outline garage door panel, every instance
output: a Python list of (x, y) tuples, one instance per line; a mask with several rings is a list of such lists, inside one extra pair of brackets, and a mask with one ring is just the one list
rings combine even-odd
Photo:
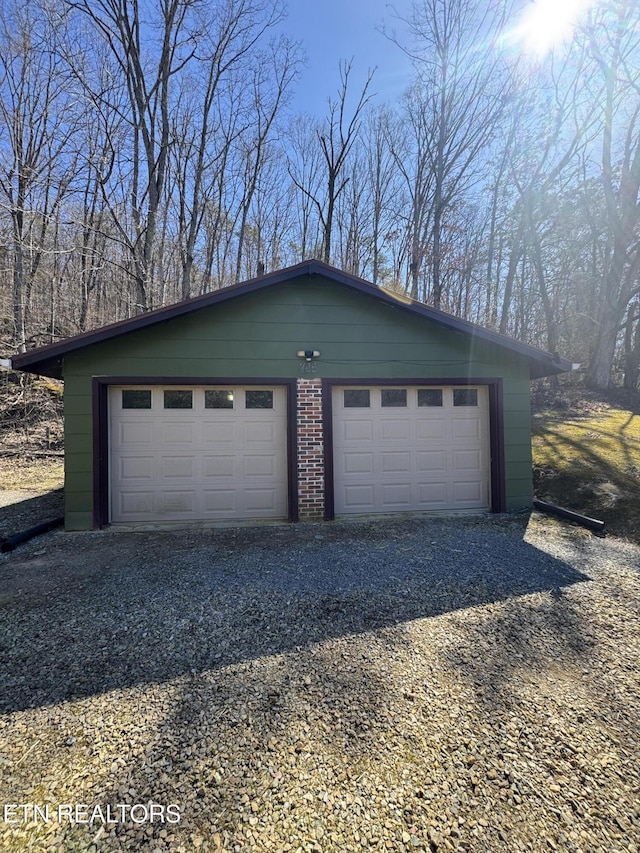
[(416, 436), (418, 441), (426, 441), (443, 440), (446, 434), (447, 424), (443, 419), (427, 419), (419, 418), (416, 422)]
[(275, 488), (267, 489), (248, 489), (244, 490), (244, 506), (247, 511), (252, 513), (263, 512), (271, 513), (277, 511), (278, 501), (278, 496)]
[(130, 420), (120, 422), (114, 436), (114, 442), (115, 446), (120, 447), (135, 445), (140, 445), (153, 446), (154, 442), (154, 432), (153, 425), (148, 423), (143, 423), (136, 420)]
[(182, 456), (184, 457), (173, 456), (169, 457), (163, 456), (160, 461), (161, 478), (191, 478), (194, 474), (194, 458), (190, 456)]
[(233, 477), (235, 473), (236, 455), (217, 455), (215, 456), (203, 456), (202, 474), (207, 478)]
[(154, 491), (140, 491), (138, 490), (134, 492), (122, 491), (118, 494), (119, 509), (120, 513), (140, 517), (149, 518), (153, 516), (154, 508)]
[(153, 479), (153, 471), (155, 458), (152, 456), (135, 456), (131, 457), (120, 457), (118, 461), (119, 469), (119, 478), (124, 481), (129, 480), (149, 480)]
[(380, 420), (380, 438), (384, 441), (401, 441), (405, 442), (409, 440), (411, 432), (410, 422), (408, 420)]
[(344, 468), (345, 474), (373, 474), (374, 470), (374, 454), (370, 452), (366, 453), (346, 452), (344, 456)]
[(274, 477), (276, 466), (276, 460), (274, 456), (261, 454), (263, 455), (248, 455), (243, 457), (243, 472), (245, 477)]
[(160, 440), (163, 446), (170, 445), (193, 445), (195, 437), (195, 425), (192, 421), (186, 421), (166, 422), (160, 424)]
[(194, 514), (196, 507), (196, 494), (195, 490), (183, 490), (177, 491), (171, 490), (161, 491), (158, 496), (156, 509), (160, 514), (176, 516), (177, 515), (188, 516)]
[(419, 505), (425, 509), (441, 509), (446, 507), (448, 492), (447, 483), (443, 481), (435, 481), (426, 483), (418, 483), (417, 488), (417, 497)]
[(473, 471), (477, 472), (481, 470), (481, 454), (479, 449), (477, 450), (457, 450), (453, 452), (453, 467), (456, 472), (466, 472)]
[(454, 503), (457, 505), (483, 505), (486, 501), (485, 485), (482, 481), (474, 480), (475, 481), (457, 482), (453, 484), (453, 491)]
[(410, 508), (412, 502), (411, 485), (407, 483), (387, 484), (383, 483), (381, 489), (382, 508), (389, 510), (401, 508), (406, 509)]
[(395, 407), (385, 406), (381, 387), (373, 386), (368, 389), (370, 408), (351, 409), (340, 405), (345, 389), (334, 387), (334, 481), (336, 514), (426, 510), (437, 511), (488, 508), (490, 480), (488, 394), (485, 386), (463, 387), (467, 394), (453, 393), (459, 389), (446, 386), (430, 391), (408, 384), (397, 396), (405, 405)]
[(271, 421), (247, 422), (243, 433), (244, 441), (247, 445), (254, 444), (274, 443), (276, 440), (276, 425)]
[(441, 472), (447, 469), (447, 455), (445, 451), (437, 450), (431, 451), (420, 451), (416, 452), (417, 472)]
[(215, 422), (207, 418), (202, 422), (202, 435), (204, 448), (213, 445), (227, 444), (234, 445), (237, 431), (237, 422)]
[(344, 486), (344, 504), (347, 512), (350, 511), (363, 512), (367, 511), (374, 506), (374, 489), (372, 485), (348, 485)]
[(396, 474), (400, 473), (409, 474), (411, 470), (411, 454), (406, 451), (398, 451), (396, 452), (383, 452), (381, 455), (381, 472), (384, 474)]
[(369, 420), (354, 419), (346, 421), (341, 424), (342, 434), (345, 441), (371, 441), (373, 438), (373, 423)]
[[(225, 388), (223, 393), (205, 393), (218, 388), (190, 387), (192, 409), (163, 409), (164, 388), (152, 388), (153, 407), (130, 412), (121, 409), (122, 387), (110, 389), (111, 520), (117, 522), (137, 521), (286, 518), (288, 509), (286, 392), (281, 386), (249, 399), (252, 404), (262, 408), (245, 408), (245, 388)], [(235, 408), (227, 407), (230, 400)]]
[(482, 433), (482, 421), (477, 417), (463, 419), (455, 417), (452, 421), (452, 433), (454, 440), (466, 440), (473, 439), (480, 440)]
[(206, 513), (217, 514), (234, 515), (236, 511), (236, 493), (234, 489), (230, 488), (219, 489), (211, 490), (206, 488), (203, 492), (203, 505)]

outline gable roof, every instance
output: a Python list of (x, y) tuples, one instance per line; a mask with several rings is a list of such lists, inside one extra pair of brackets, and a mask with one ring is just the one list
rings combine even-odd
[(536, 378), (571, 371), (573, 364), (556, 353), (552, 354), (509, 337), (452, 315), (366, 281), (318, 260), (309, 260), (250, 280), (161, 308), (44, 346), (11, 357), (12, 368), (55, 378), (62, 378), (62, 362), (66, 355), (96, 344), (142, 329), (303, 276), (320, 276), (456, 331), (523, 356), (529, 362), (531, 377)]

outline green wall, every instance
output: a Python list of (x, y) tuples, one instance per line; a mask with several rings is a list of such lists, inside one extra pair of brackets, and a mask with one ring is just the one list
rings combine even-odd
[(503, 377), (503, 389), (507, 510), (512, 511), (530, 506), (532, 498), (529, 375), (528, 364), (524, 358), (459, 333), (321, 277), (302, 276), (294, 282), (283, 283), (93, 346), (66, 356), (63, 369), (65, 384), (65, 469), (66, 521), (67, 529), (90, 529), (93, 523), (92, 376), (134, 376), (199, 377), (207, 381), (223, 378), (288, 378), (311, 375), (302, 372), (298, 349), (320, 350), (313, 375), (320, 378), (405, 379), (429, 379)]

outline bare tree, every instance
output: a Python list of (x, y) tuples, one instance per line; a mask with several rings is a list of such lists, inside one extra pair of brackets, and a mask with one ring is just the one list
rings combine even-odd
[(275, 121), (299, 72), (300, 62), (298, 47), (284, 37), (270, 46), (269, 51), (258, 56), (252, 77), (252, 109), (248, 138), (243, 143), (243, 180), (244, 188), (240, 212), (235, 280), (240, 281), (241, 275), (245, 236), (249, 214), (257, 187), (260, 174), (268, 156), (267, 144)]
[(309, 116), (299, 115), (290, 123), (287, 135), (287, 165), (288, 173), (293, 185), (295, 209), (297, 221), (297, 238), (291, 242), (298, 260), (302, 261), (311, 256), (316, 256), (321, 224), (318, 214), (318, 205), (317, 200), (321, 198), (322, 174), (322, 156), (317, 143), (316, 124)]
[(47, 235), (70, 185), (74, 170), (74, 154), (68, 143), (73, 133), (74, 109), (67, 96), (67, 84), (55, 48), (56, 31), (40, 16), (36, 17), (32, 5), (3, 5), (0, 20), (0, 191), (3, 205), (11, 220), (14, 337), (19, 351), (24, 351), (27, 337), (27, 316), (32, 288), (47, 248)]
[[(133, 231), (127, 238), (132, 257), (135, 286), (136, 310), (143, 311), (150, 307), (151, 276), (160, 202), (162, 198), (170, 148), (170, 114), (172, 103), (172, 83), (177, 74), (194, 58), (196, 47), (196, 29), (189, 16), (197, 0), (162, 0), (157, 7), (158, 19), (147, 23), (142, 17), (139, 0), (105, 0), (99, 4), (84, 0), (66, 0), (68, 7), (84, 14), (109, 51), (126, 91), (128, 108), (123, 117), (130, 130), (131, 160), (129, 199)], [(100, 73), (92, 79), (80, 73), (97, 111), (122, 106), (112, 102), (112, 88), (100, 85)]]
[[(430, 183), (430, 216), (428, 239), (432, 270), (432, 303), (439, 308), (442, 298), (442, 259), (445, 222), (450, 220), (449, 212), (457, 199), (477, 181), (479, 157), (492, 140), (510, 91), (512, 73), (497, 47), (510, 4), (494, 4), (479, 0), (420, 0), (406, 21), (413, 43), (402, 48), (412, 57), (418, 76), (411, 95), (419, 103), (420, 119), (427, 137), (419, 155), (427, 160), (414, 171), (426, 172), (424, 181)], [(416, 292), (418, 271), (425, 254), (424, 244), (417, 231), (411, 260), (413, 280), (412, 292)], [(419, 198), (416, 186), (414, 196)]]
[[(184, 175), (181, 212), (186, 224), (182, 281), (183, 299), (191, 295), (195, 245), (202, 226), (204, 210), (212, 195), (212, 189), (219, 184), (218, 177), (225, 174), (231, 159), (230, 148), (249, 131), (256, 117), (261, 122), (258, 134), (260, 141), (260, 154), (287, 90), (295, 77), (297, 67), (296, 48), (284, 39), (272, 44), (268, 55), (257, 51), (260, 39), (282, 19), (282, 9), (279, 3), (270, 5), (259, 1), (238, 3), (232, 0), (217, 5), (213, 18), (203, 23), (202, 45), (199, 54), (202, 67), (195, 81), (195, 92), (202, 92), (201, 96), (190, 94), (187, 100), (191, 105), (184, 119), (185, 126), (177, 140), (189, 140), (189, 153), (181, 152), (177, 167)], [(270, 111), (264, 104), (269, 86), (274, 86), (277, 95)], [(262, 160), (258, 156), (254, 180), (256, 182)], [(254, 84), (248, 91), (245, 82), (248, 76)]]
[(401, 210), (404, 200), (395, 167), (393, 152), (389, 143), (392, 124), (391, 112), (388, 107), (369, 112), (367, 119), (363, 143), (365, 150), (367, 177), (371, 208), (371, 281), (377, 285), (383, 277), (385, 263), (384, 254), (384, 246), (395, 226), (396, 212)]
[(424, 260), (429, 250), (429, 243), (432, 226), (434, 177), (430, 161), (429, 146), (431, 142), (430, 112), (411, 88), (403, 97), (401, 117), (396, 124), (395, 132), (390, 133), (390, 145), (398, 172), (402, 176), (408, 195), (410, 205), (405, 219), (407, 226), (407, 238), (409, 249), (409, 291), (411, 298), (424, 301), (426, 294), (420, 287), (420, 278)]
[(638, 277), (640, 270), (640, 107), (640, 83), (637, 71), (640, 54), (640, 34), (637, 5), (631, 0), (620, 0), (596, 11), (585, 29), (589, 52), (601, 82), (601, 89), (596, 93), (602, 131), (601, 140), (601, 169), (611, 243), (603, 266), (597, 318), (598, 335), (589, 366), (588, 383), (598, 389), (605, 389), (611, 384), (611, 372), (619, 334), (629, 302), (638, 293)]
[(358, 135), (363, 112), (372, 95), (369, 91), (375, 70), (370, 70), (355, 106), (352, 111), (348, 111), (349, 79), (352, 68), (352, 62), (341, 62), (339, 67), (340, 79), (340, 86), (337, 100), (329, 99), (329, 115), (316, 132), (322, 156), (325, 173), (321, 196), (302, 183), (296, 173), (290, 169), (290, 175), (298, 189), (312, 200), (317, 210), (322, 227), (322, 254), (324, 262), (329, 263), (331, 259), (331, 243), (336, 202), (350, 179), (343, 174), (346, 162)]

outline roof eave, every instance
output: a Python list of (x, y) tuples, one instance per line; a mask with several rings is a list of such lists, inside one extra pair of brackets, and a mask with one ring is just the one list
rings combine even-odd
[(406, 310), (474, 338), (519, 354), (529, 362), (532, 379), (570, 371), (573, 365), (568, 360), (515, 340), (413, 300), (406, 296), (368, 282), (317, 260), (311, 260), (197, 297), (152, 311), (75, 336), (71, 338), (17, 355), (12, 358), (12, 366), (16, 369), (62, 379), (62, 360), (65, 355), (95, 344), (158, 324), (213, 305), (304, 275), (321, 275), (365, 294), (373, 296), (394, 307)]
[(70, 338), (16, 355), (11, 359), (15, 369), (46, 375), (51, 375), (43, 372), (42, 366), (61, 361), (63, 356), (82, 348), (111, 339), (118, 336), (143, 329), (189, 313), (263, 288), (271, 284), (283, 282), (305, 273), (305, 269), (313, 262), (305, 262), (291, 267), (177, 303), (137, 315), (133, 317), (76, 335)]

